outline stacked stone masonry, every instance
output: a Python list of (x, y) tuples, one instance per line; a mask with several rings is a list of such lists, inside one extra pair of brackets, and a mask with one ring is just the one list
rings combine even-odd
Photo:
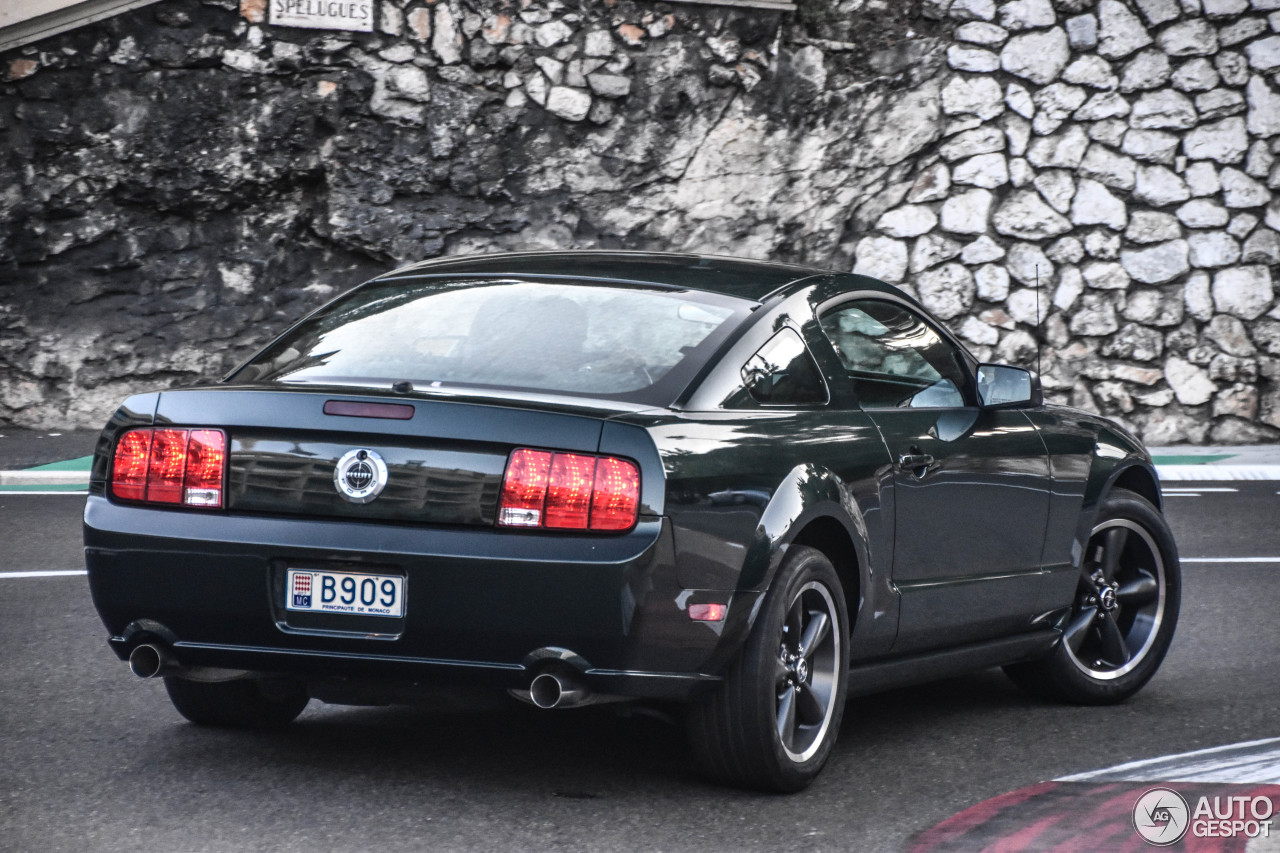
[(908, 289), (985, 359), (1042, 367), (1047, 398), (1116, 416), (1149, 442), (1242, 443), (1280, 438), (1280, 0), (801, 0), (797, 13), (627, 0), (569, 3), (552, 0), (377, 0), (374, 34), (273, 27), (264, 0), (164, 0), (152, 6), (0, 55), (0, 270), (0, 422), (36, 427), (98, 425), (126, 392), (218, 376), (306, 310), (391, 264), (449, 253), (563, 247), (689, 250), (800, 262), (864, 272)]

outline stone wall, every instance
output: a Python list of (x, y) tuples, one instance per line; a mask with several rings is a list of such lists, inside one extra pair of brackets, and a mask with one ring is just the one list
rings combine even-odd
[(985, 358), (1035, 365), (1038, 291), (1047, 396), (1119, 417), (1151, 442), (1242, 442), (1280, 439), (1280, 310), (1273, 284), (1280, 260), (1280, 0), (801, 0), (798, 13), (620, 0), (568, 3), (557, 0), (378, 0), (376, 33), (359, 34), (271, 27), (262, 0), (165, 0), (161, 3), (0, 56), (0, 231), (0, 421), (29, 426), (98, 425), (126, 392), (219, 375), (308, 308), (391, 264), (446, 253), (568, 246), (690, 250), (779, 259), (868, 272), (911, 289)]

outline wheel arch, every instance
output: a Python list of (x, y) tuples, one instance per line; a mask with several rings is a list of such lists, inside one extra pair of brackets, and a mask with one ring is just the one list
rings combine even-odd
[(1084, 505), (1077, 524), (1075, 547), (1073, 549), (1073, 563), (1077, 568), (1083, 558), (1083, 553), (1103, 504), (1116, 488), (1126, 489), (1139, 495), (1148, 501), (1162, 514), (1163, 508), (1158, 476), (1151, 461), (1132, 454), (1105, 467), (1096, 464), (1086, 491)]
[(1147, 500), (1158, 509), (1163, 510), (1163, 503), (1157, 475), (1154, 470), (1149, 469), (1142, 464), (1136, 462), (1120, 469), (1113, 475), (1110, 483), (1103, 495), (1103, 499), (1115, 488), (1123, 488), (1138, 494)]
[[(871, 631), (887, 647), (896, 631), (897, 606), (884, 577), (876, 576), (871, 561), (871, 541), (864, 512), (849, 485), (828, 468), (807, 463), (794, 466), (772, 491), (763, 508), (738, 570), (733, 609), (715, 651), (705, 664), (706, 672), (719, 673), (734, 662), (754, 628), (761, 610), (790, 548), (795, 544), (821, 550), (832, 562), (841, 585), (849, 623), (846, 630), (852, 643), (856, 625), (861, 642), (868, 642), (867, 631)], [(862, 619), (863, 614), (875, 614), (875, 619)]]
[(789, 544), (811, 547), (823, 553), (831, 562), (840, 581), (849, 619), (848, 629), (851, 633), (858, 617), (862, 586), (859, 557), (852, 538), (843, 524), (832, 516), (819, 516), (809, 521), (795, 536)]
[(775, 491), (761, 518), (754, 540), (749, 548), (740, 578), (739, 589), (763, 592), (770, 588), (788, 549), (794, 544), (820, 549), (832, 562), (842, 583), (851, 629), (857, 622), (870, 582), (869, 537), (865, 518), (851, 490), (835, 473), (824, 467), (805, 464), (792, 469)]

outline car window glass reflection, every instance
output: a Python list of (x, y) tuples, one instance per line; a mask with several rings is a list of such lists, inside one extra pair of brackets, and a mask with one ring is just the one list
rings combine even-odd
[(961, 359), (955, 349), (918, 315), (896, 304), (874, 300), (859, 300), (836, 308), (821, 316), (821, 326), (839, 355), (863, 408), (948, 408), (966, 406), (964, 390), (967, 384)]
[[(768, 405), (800, 405), (825, 403), (828, 399), (828, 393), (817, 366), (798, 333), (789, 328), (784, 328), (775, 335), (751, 357), (741, 371), (744, 387), (756, 402)], [(734, 400), (739, 404), (744, 401)]]
[(299, 382), (404, 381), (432, 386), (449, 385), (506, 386), (576, 394), (621, 395), (652, 387), (725, 326), (728, 319), (750, 303), (714, 295), (640, 288), (599, 287), (583, 284), (460, 281), (417, 284), (391, 283), (359, 290), (302, 324), (248, 365), (240, 378), (251, 381)]

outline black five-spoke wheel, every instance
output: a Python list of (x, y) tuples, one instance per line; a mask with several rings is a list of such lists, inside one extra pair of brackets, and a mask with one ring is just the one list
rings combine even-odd
[(698, 768), (720, 781), (761, 790), (788, 792), (801, 790), (814, 779), (829, 757), (842, 719), (847, 683), (849, 622), (841, 581), (827, 556), (811, 547), (791, 546), (757, 615), (744, 651), (726, 673), (720, 687), (692, 705), (689, 715), (689, 737)]
[(1061, 623), (1062, 640), (1049, 657), (1004, 668), (1015, 681), (1037, 695), (1086, 704), (1101, 704), (1121, 701), (1139, 690), (1156, 672), (1172, 640), (1180, 605), (1180, 570), (1174, 539), (1159, 509), (1141, 495), (1116, 487), (1101, 505), (1086, 545), (1073, 607)]
[(840, 645), (831, 628), (836, 619), (836, 606), (828, 589), (818, 582), (810, 582), (801, 589), (792, 602), (787, 613), (775, 671), (776, 725), (782, 747), (791, 761), (802, 762), (811, 757), (821, 743), (832, 718), (841, 662)]
[(1067, 652), (1080, 668), (1094, 678), (1106, 680), (1120, 677), (1138, 666), (1155, 642), (1163, 617), (1166, 585), (1164, 564), (1159, 549), (1149, 532), (1133, 521), (1118, 518), (1104, 521), (1095, 528), (1089, 541), (1074, 614), (1064, 630), (1064, 642)]

